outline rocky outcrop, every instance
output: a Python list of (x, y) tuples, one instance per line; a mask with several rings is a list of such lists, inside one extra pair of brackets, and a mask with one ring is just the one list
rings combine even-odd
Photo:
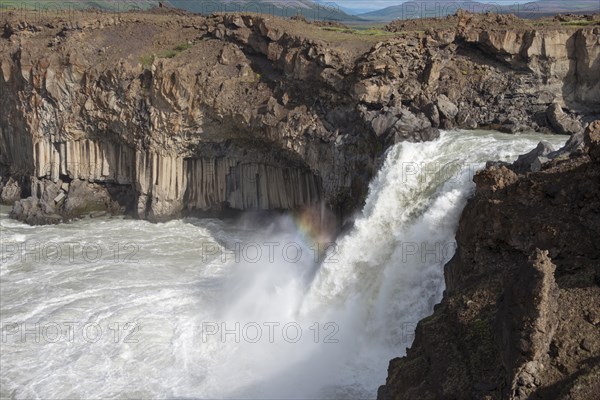
[(0, 201), (4, 204), (12, 205), (13, 204), (21, 199), (21, 189), (19, 184), (16, 180), (10, 177), (3, 182), (0, 188)]
[(580, 122), (572, 118), (565, 114), (560, 105), (555, 103), (550, 106), (549, 107), (546, 112), (546, 115), (551, 126), (557, 132), (561, 134), (570, 135), (581, 133), (583, 129)]
[[(216, 15), (208, 17), (164, 11), (113, 15), (84, 11), (77, 22), (36, 15), (3, 13), (0, 43), (0, 163), (2, 174), (1, 198), (14, 202), (18, 181), (22, 198), (34, 193), (38, 202), (42, 193), (31, 187), (41, 181), (50, 189), (53, 184), (80, 181), (102, 186), (110, 193), (133, 192), (133, 206), (113, 197), (116, 208), (106, 203), (107, 213), (125, 209), (140, 218), (162, 220), (183, 215), (254, 209), (295, 209), (323, 202), (342, 219), (359, 207), (366, 195), (369, 182), (388, 146), (399, 141), (430, 140), (438, 136), (438, 129), (490, 127), (512, 132), (534, 129), (572, 133), (587, 124), (581, 117), (599, 109), (598, 83), (594, 77), (599, 67), (599, 28), (567, 28), (539, 31), (521, 29), (512, 21), (491, 28), (476, 17), (460, 14), (453, 30), (406, 33), (382, 39), (325, 30), (314, 24), (256, 15)], [(65, 205), (48, 203), (43, 208), (67, 218)]]
[(600, 379), (600, 309), (600, 273), (599, 269), (600, 245), (596, 239), (600, 233), (600, 164), (598, 160), (600, 121), (595, 121), (585, 132), (584, 151), (561, 157), (542, 165), (538, 172), (519, 172), (515, 166), (491, 166), (476, 175), (477, 191), (463, 212), (457, 234), (458, 249), (456, 255), (445, 267), (446, 292), (432, 315), (418, 324), (414, 342), (406, 357), (391, 360), (386, 385), (379, 389), (379, 399), (444, 399), (448, 398), (515, 399), (591, 399), (597, 397)]
[(540, 142), (537, 147), (530, 152), (524, 155), (519, 156), (517, 160), (513, 165), (513, 169), (515, 169), (520, 172), (524, 172), (531, 171), (536, 172), (540, 171), (542, 167), (545, 162), (549, 161), (550, 154), (554, 152), (552, 145), (546, 142)]
[(599, 120), (592, 123), (586, 132), (584, 139), (584, 144), (588, 147), (589, 151), (589, 155), (592, 160), (597, 163), (600, 162), (600, 120)]
[(13, 218), (32, 225), (38, 225), (55, 224), (70, 219), (84, 216), (95, 217), (103, 216), (109, 214), (122, 214), (131, 209), (134, 196), (133, 192), (128, 186), (99, 184), (81, 180), (74, 180), (69, 183), (59, 180), (55, 182), (48, 180), (35, 180), (32, 185), (32, 196), (16, 202), (9, 216)]

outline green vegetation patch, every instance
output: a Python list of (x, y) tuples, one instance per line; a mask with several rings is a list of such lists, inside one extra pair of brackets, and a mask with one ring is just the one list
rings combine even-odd
[(330, 27), (322, 27), (321, 29), (329, 31), (351, 34), (369, 36), (380, 36), (393, 35), (393, 33), (386, 31), (382, 29), (370, 27), (360, 28), (353, 28), (355, 29), (350, 28)]
[(179, 44), (172, 49), (164, 51), (158, 54), (158, 58), (173, 58), (192, 47), (192, 44), (186, 42), (184, 43)]
[(173, 49), (164, 50), (156, 54), (146, 55), (140, 57), (140, 62), (145, 69), (152, 65), (156, 58), (165, 58), (170, 59), (175, 57), (181, 53), (187, 50), (193, 46), (193, 44), (185, 42), (177, 45)]
[(598, 21), (582, 20), (576, 20), (574, 21), (570, 21), (562, 22), (561, 25), (566, 26), (588, 26), (593, 24)]
[(147, 55), (140, 57), (140, 62), (144, 68), (146, 68), (150, 67), (153, 63), (155, 59), (155, 56), (153, 55)]

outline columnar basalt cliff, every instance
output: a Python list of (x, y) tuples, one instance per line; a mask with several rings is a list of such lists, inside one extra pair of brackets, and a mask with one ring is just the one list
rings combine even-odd
[(458, 251), (445, 268), (446, 290), (443, 299), (432, 315), (418, 324), (414, 342), (405, 357), (390, 361), (387, 383), (379, 389), (379, 399), (596, 399), (600, 389), (600, 243), (597, 239), (600, 233), (600, 122), (596, 121), (587, 129), (582, 150), (562, 156), (546, 164), (537, 172), (526, 172), (519, 163), (508, 166), (493, 163), (475, 176), (477, 191), (462, 215), (457, 235)]
[(600, 68), (600, 27), (545, 27), (504, 16), (477, 16), (463, 13), (445, 20), (448, 30), (408, 31), (379, 38), (335, 31), (313, 24), (258, 15), (215, 15), (208, 17), (156, 10), (145, 13), (109, 14), (86, 12), (64, 19), (25, 13), (2, 15), (0, 93), (0, 192), (3, 202), (22, 201), (12, 215), (31, 223), (54, 222), (96, 211), (129, 212), (141, 218), (160, 220), (187, 214), (256, 209), (296, 209), (323, 201), (343, 218), (359, 207), (385, 148), (394, 142), (429, 140), (437, 137), (438, 129), (492, 127), (511, 132), (537, 130), (579, 135), (600, 106), (600, 86), (596, 76)]

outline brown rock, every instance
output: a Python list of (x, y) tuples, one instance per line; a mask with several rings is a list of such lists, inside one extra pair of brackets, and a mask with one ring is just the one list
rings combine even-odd
[(583, 128), (580, 123), (572, 118), (564, 112), (559, 104), (555, 103), (548, 107), (546, 113), (547, 117), (551, 125), (557, 133), (561, 134), (570, 135), (575, 134), (581, 132)]
[(590, 157), (596, 162), (600, 162), (600, 119), (591, 123), (586, 130), (584, 136), (584, 140), (585, 144), (588, 149)]

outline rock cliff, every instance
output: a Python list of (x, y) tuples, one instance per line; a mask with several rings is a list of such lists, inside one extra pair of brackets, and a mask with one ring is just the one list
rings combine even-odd
[(597, 239), (600, 231), (600, 121), (596, 121), (586, 130), (583, 150), (562, 156), (546, 164), (537, 172), (519, 172), (515, 166), (491, 165), (476, 175), (477, 190), (464, 211), (457, 234), (458, 249), (456, 255), (445, 267), (446, 289), (443, 299), (432, 315), (418, 324), (414, 343), (405, 357), (391, 360), (386, 385), (379, 389), (379, 399), (596, 399), (600, 386), (600, 243)]
[[(600, 27), (525, 27), (517, 20), (485, 20), (497, 17), (460, 14), (447, 20), (453, 27), (434, 31), (413, 30), (380, 37), (341, 32), (334, 28), (260, 15), (216, 15), (205, 17), (160, 9), (142, 13), (108, 14), (84, 11), (73, 18), (49, 17), (33, 13), (2, 13), (0, 47), (0, 198), (6, 203), (29, 197), (26, 207), (16, 207), (13, 216), (32, 223), (55, 222), (101, 209), (118, 213), (125, 212), (155, 221), (183, 215), (254, 209), (296, 209), (324, 201), (341, 219), (351, 214), (362, 202), (385, 148), (400, 140), (429, 140), (437, 137), (438, 129), (491, 127), (513, 132), (535, 129), (579, 135), (600, 106), (600, 84), (596, 77), (600, 67)], [(99, 204), (73, 199), (74, 193), (88, 193), (80, 199), (103, 198)], [(77, 182), (78, 192), (70, 190)]]

